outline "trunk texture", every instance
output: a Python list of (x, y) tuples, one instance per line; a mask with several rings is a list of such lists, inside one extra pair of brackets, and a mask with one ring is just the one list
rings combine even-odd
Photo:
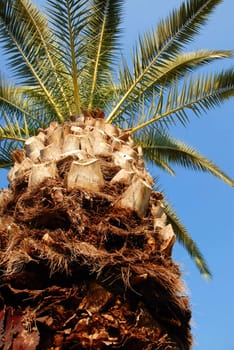
[(188, 299), (185, 294), (178, 266), (172, 261), (171, 253), (175, 238), (171, 225), (168, 225), (162, 202), (162, 195), (152, 190), (152, 178), (146, 171), (142, 158), (142, 150), (135, 146), (128, 132), (106, 123), (101, 119), (87, 118), (83, 121), (68, 122), (61, 126), (54, 121), (48, 128), (26, 141), (24, 150), (15, 151), (13, 155), (15, 164), (9, 173), (10, 188), (0, 192), (0, 273), (1, 277), (0, 294), (0, 349), (6, 350), (63, 349), (81, 349), (172, 350), (187, 350), (191, 348), (190, 320), (191, 314)]

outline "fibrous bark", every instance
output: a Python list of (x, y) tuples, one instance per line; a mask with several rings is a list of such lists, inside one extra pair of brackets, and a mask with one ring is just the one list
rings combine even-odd
[(97, 349), (123, 349), (130, 350), (153, 349), (168, 350), (175, 349), (186, 350), (191, 348), (190, 319), (191, 315), (188, 300), (185, 295), (178, 266), (172, 261), (171, 254), (175, 236), (163, 210), (162, 195), (152, 190), (152, 179), (144, 167), (141, 149), (135, 146), (129, 134), (112, 125), (106, 124), (103, 119), (88, 118), (80, 122), (70, 122), (63, 125), (52, 123), (48, 128), (26, 142), (25, 149), (12, 155), (16, 163), (9, 173), (10, 188), (0, 192), (0, 210), (1, 274), (0, 349)]

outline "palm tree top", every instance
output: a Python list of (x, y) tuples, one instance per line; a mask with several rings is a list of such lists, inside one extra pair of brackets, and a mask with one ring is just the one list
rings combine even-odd
[[(140, 36), (137, 43), (132, 50), (132, 61), (126, 60), (121, 54), (122, 31), (121, 24), (125, 0), (47, 0), (47, 11), (45, 16), (30, 0), (2, 0), (0, 11), (0, 30), (2, 51), (6, 58), (13, 82), (9, 82), (0, 71), (0, 138), (0, 167), (9, 167), (13, 161), (11, 155), (14, 150), (24, 143), (25, 139), (37, 133), (38, 128), (44, 128), (54, 119), (61, 123), (75, 115), (89, 114), (101, 117), (105, 114), (107, 121), (131, 132), (136, 143), (142, 146), (146, 159), (170, 173), (174, 175), (174, 164), (211, 173), (233, 186), (233, 180), (214, 164), (192, 148), (174, 139), (169, 134), (170, 126), (178, 122), (187, 125), (192, 115), (200, 116), (212, 108), (219, 105), (234, 95), (234, 74), (233, 69), (206, 74), (196, 73), (199, 68), (214, 61), (232, 57), (232, 52), (228, 50), (200, 50), (193, 52), (185, 52), (186, 45), (192, 42), (216, 7), (223, 0), (191, 0), (183, 2), (178, 9), (173, 11), (152, 30)], [(196, 246), (188, 239), (183, 238), (187, 233), (181, 223), (177, 219), (177, 234), (192, 256), (199, 257), (199, 268), (204, 275), (210, 273)]]

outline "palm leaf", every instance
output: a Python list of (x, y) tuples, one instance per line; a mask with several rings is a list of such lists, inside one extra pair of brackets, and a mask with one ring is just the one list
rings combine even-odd
[(9, 115), (13, 114), (17, 114), (17, 119), (19, 120), (26, 116), (30, 118), (34, 119), (33, 115), (29, 113), (28, 108), (28, 102), (24, 97), (21, 91), (18, 91), (13, 85), (9, 85), (7, 81), (0, 75), (0, 104), (1, 112), (6, 114)]
[(83, 49), (82, 31), (87, 23), (88, 8), (87, 8), (88, 0), (62, 0), (58, 2), (57, 0), (48, 0), (49, 7), (47, 8), (50, 15), (50, 21), (52, 25), (52, 29), (54, 36), (57, 40), (59, 48), (57, 50), (68, 72), (67, 79), (71, 79), (72, 87), (71, 91), (73, 95), (72, 108), (73, 106), (73, 114), (79, 114), (81, 111), (81, 96), (79, 79), (81, 60)]
[(34, 87), (33, 90), (34, 94), (31, 93), (29, 87), (27, 90), (13, 86), (13, 85), (8, 83), (0, 74), (0, 107), (1, 111), (0, 120), (0, 134), (1, 138), (22, 141), (22, 138), (28, 137), (37, 133), (37, 128), (47, 126), (51, 116), (51, 112), (42, 101), (35, 93)]
[(86, 27), (84, 36), (86, 59), (84, 62), (85, 72), (84, 76), (86, 85), (87, 93), (88, 108), (91, 109), (96, 105), (97, 106), (102, 98), (100, 95), (103, 86), (108, 86), (110, 77), (109, 78), (110, 67), (115, 63), (116, 55), (119, 51), (120, 47), (119, 39), (120, 35), (120, 30), (119, 28), (122, 9), (124, 1), (122, 0), (93, 0), (91, 3), (91, 10), (88, 22)]
[(18, 122), (16, 118), (15, 119), (15, 123), (13, 123), (6, 117), (8, 116), (4, 116), (5, 125), (4, 126), (0, 126), (0, 139), (12, 140), (15, 141), (24, 142), (24, 136), (28, 136), (28, 130), (24, 130), (27, 132), (23, 132), (23, 131)]
[[(171, 85), (176, 80), (183, 77), (187, 74), (199, 68), (203, 65), (215, 61), (213, 60), (229, 57), (232, 55), (232, 51), (226, 51), (202, 50), (200, 51), (177, 55), (175, 59), (166, 59), (156, 65), (150, 70), (150, 74), (146, 74), (142, 79), (141, 83), (139, 83), (128, 97), (123, 105), (116, 114), (115, 120), (124, 113), (129, 115), (130, 120), (132, 117), (132, 110), (136, 111), (143, 96), (145, 102), (150, 103), (155, 96), (159, 96), (161, 90)], [(126, 77), (126, 65), (124, 71), (125, 72), (120, 72), (120, 77), (119, 92), (127, 90), (135, 78), (129, 79), (129, 73)], [(134, 67), (135, 69), (134, 76), (139, 75), (142, 68), (138, 65)], [(142, 62), (142, 58), (140, 56), (137, 61)]]
[(13, 141), (11, 140), (0, 140), (0, 168), (8, 168), (14, 165), (14, 162), (11, 155), (14, 150), (21, 148), (22, 144), (23, 143)]
[(174, 139), (162, 130), (150, 128), (149, 132), (143, 131), (137, 139), (137, 143), (141, 145), (146, 160), (161, 167), (162, 169), (166, 170), (174, 175), (174, 171), (172, 168), (172, 163), (192, 170), (199, 171), (208, 172), (224, 181), (229, 185), (234, 186), (234, 181), (223, 172), (219, 167), (199, 153), (193, 148), (180, 141)]
[(132, 84), (130, 84), (124, 94), (110, 114), (107, 120), (110, 122), (114, 120), (118, 115), (119, 110), (121, 109), (131, 94), (134, 94), (135, 89), (141, 84), (143, 85), (143, 81), (146, 76), (150, 76), (155, 67), (161, 62), (162, 64), (166, 60), (175, 58), (182, 48), (193, 39), (194, 35), (198, 33), (200, 28), (205, 22), (210, 14), (221, 1), (222, 0), (192, 0), (182, 4), (178, 10), (174, 10), (166, 20), (160, 22), (156, 30), (151, 34), (146, 34), (143, 41), (140, 37), (141, 58), (137, 53), (134, 64), (135, 74)]
[[(12, 68), (14, 75), (20, 80), (22, 84), (39, 87), (53, 108), (59, 120), (63, 121), (63, 113), (59, 107), (61, 95), (61, 84), (60, 80), (55, 72), (57, 68), (53, 60), (54, 57), (52, 52), (49, 51), (55, 46), (50, 33), (45, 18), (36, 7), (26, 0), (2, 0), (0, 10), (0, 33), (2, 40), (4, 50), (8, 57), (8, 63)], [(60, 92), (58, 95), (57, 86), (59, 86)], [(53, 85), (53, 91), (50, 89)]]
[(195, 262), (201, 274), (206, 278), (210, 278), (213, 276), (212, 275), (204, 258), (198, 247), (194, 241), (193, 241), (186, 228), (180, 220), (171, 205), (165, 200), (163, 201), (164, 205), (164, 210), (167, 216), (168, 220), (168, 221), (172, 226), (178, 240), (186, 249), (186, 250)]
[(27, 18), (30, 18), (32, 28), (34, 28), (34, 41), (35, 39), (35, 35), (37, 36), (37, 40), (39, 44), (43, 49), (44, 53), (43, 61), (45, 62), (45, 58), (46, 57), (48, 68), (53, 74), (52, 79), (53, 77), (53, 85), (56, 86), (56, 93), (61, 101), (61, 105), (64, 104), (66, 105), (68, 111), (71, 113), (69, 100), (67, 93), (67, 87), (65, 90), (65, 81), (64, 77), (61, 73), (65, 68), (61, 61), (59, 56), (55, 55), (54, 49), (54, 44), (52, 41), (51, 35), (47, 27), (47, 23), (45, 21), (45, 25), (41, 27), (41, 21), (37, 21), (38, 16), (35, 16), (35, 12), (30, 10), (30, 6), (26, 5), (25, 0), (21, 0), (17, 2), (20, 7), (21, 4), (22, 8), (21, 10), (26, 13)]
[(182, 87), (180, 86), (178, 81), (175, 81), (173, 85), (165, 91), (161, 91), (161, 93), (151, 105), (150, 109), (155, 108), (150, 117), (142, 123), (136, 122), (137, 126), (133, 127), (132, 131), (133, 133), (153, 123), (157, 123), (166, 126), (171, 123), (175, 124), (176, 119), (185, 125), (189, 120), (189, 116), (188, 111), (193, 111), (198, 116), (219, 105), (230, 98), (234, 95), (234, 72), (233, 68), (228, 70), (214, 74), (208, 74), (205, 76), (190, 76), (189, 80), (185, 78)]

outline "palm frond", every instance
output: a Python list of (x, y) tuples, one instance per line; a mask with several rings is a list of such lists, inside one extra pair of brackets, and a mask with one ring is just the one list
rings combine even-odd
[(89, 0), (62, 0), (58, 2), (57, 0), (48, 0), (49, 5), (48, 10), (50, 17), (51, 29), (55, 38), (57, 39), (58, 45), (57, 50), (68, 72), (67, 79), (71, 79), (73, 99), (72, 104), (73, 110), (73, 114), (79, 114), (81, 111), (81, 99), (80, 84), (79, 80), (81, 59), (84, 44), (81, 35), (81, 33), (88, 21), (87, 16), (89, 13), (87, 6)]
[(19, 121), (22, 117), (26, 116), (32, 119), (34, 119), (33, 115), (28, 111), (28, 103), (27, 99), (24, 98), (22, 91), (17, 90), (12, 84), (9, 85), (7, 81), (3, 78), (1, 74), (0, 75), (0, 103), (1, 113), (4, 113), (8, 115), (15, 114), (17, 114), (17, 118)]
[(119, 41), (120, 37), (120, 22), (124, 0), (91, 0), (91, 9), (88, 22), (84, 32), (84, 37), (86, 58), (84, 61), (85, 74), (84, 76), (86, 83), (88, 106), (89, 109), (98, 104), (100, 99), (100, 88), (102, 91), (102, 86), (109, 86), (109, 74), (111, 67), (115, 62), (117, 53), (119, 53), (120, 45)]
[(27, 0), (2, 0), (0, 10), (0, 31), (1, 41), (3, 45), (4, 52), (8, 55), (8, 63), (17, 79), (24, 85), (36, 86), (46, 97), (53, 108), (57, 117), (62, 122), (64, 118), (60, 100), (66, 98), (64, 92), (57, 70), (62, 68), (54, 53), (55, 44), (48, 29), (47, 22), (45, 18), (36, 7)]
[(18, 142), (25, 142), (26, 139), (31, 136), (36, 134), (37, 133), (37, 129), (33, 125), (29, 125), (26, 118), (20, 123), (17, 119), (17, 117), (11, 116), (11, 118), (8, 118), (6, 114), (4, 112), (3, 115), (1, 119), (0, 132), (0, 140), (10, 140)]
[[(200, 68), (202, 65), (207, 64), (215, 60), (224, 58), (231, 57), (232, 53), (231, 51), (215, 50), (201, 50), (194, 52), (181, 54), (177, 55), (175, 59), (166, 59), (151, 68), (149, 74), (145, 74), (140, 83), (136, 86), (123, 105), (116, 114), (115, 120), (119, 118), (124, 113), (129, 115), (130, 120), (132, 117), (132, 110), (137, 111), (139, 103), (143, 97), (145, 102), (150, 103), (155, 96), (159, 96), (161, 90), (173, 84), (174, 81), (185, 76), (188, 73), (190, 73), (196, 69)], [(119, 92), (127, 90), (134, 80), (134, 78), (129, 79), (130, 71), (128, 68), (128, 75), (126, 75), (126, 63), (123, 73), (120, 69), (120, 77)], [(134, 62), (134, 76), (140, 76), (142, 69), (139, 62), (143, 61), (143, 57), (137, 57), (137, 67)]]
[(133, 81), (120, 99), (115, 107), (109, 115), (107, 121), (112, 122), (118, 115), (118, 113), (132, 93), (133, 95), (135, 90), (140, 84), (144, 85), (142, 82), (146, 76), (150, 76), (155, 67), (161, 62), (162, 64), (166, 60), (175, 58), (182, 48), (193, 39), (194, 35), (198, 33), (200, 28), (206, 21), (209, 15), (222, 0), (192, 0), (182, 4), (178, 10), (174, 10), (165, 21), (162, 20), (154, 32), (145, 35), (143, 40), (139, 38), (140, 55), (136, 49), (134, 64), (135, 70), (135, 75)]
[[(1, 112), (0, 117), (0, 138), (9, 139), (21, 141), (25, 138), (37, 133), (37, 128), (47, 126), (50, 119), (51, 113), (42, 102), (37, 95), (30, 93), (30, 88), (24, 89), (13, 86), (13, 84), (9, 84), (0, 74), (0, 108)], [(31, 89), (35, 94), (35, 88)]]
[(22, 11), (26, 12), (27, 20), (31, 19), (31, 25), (34, 29), (34, 39), (37, 35), (37, 40), (40, 46), (43, 48), (45, 57), (44, 62), (46, 61), (48, 68), (54, 74), (50, 77), (53, 79), (53, 85), (56, 86), (56, 91), (57, 97), (61, 100), (61, 104), (65, 104), (67, 110), (71, 113), (69, 100), (69, 96), (67, 94), (67, 86), (65, 90), (66, 81), (61, 73), (65, 70), (65, 68), (60, 59), (59, 55), (55, 55), (55, 49), (53, 41), (52, 43), (52, 38), (48, 27), (47, 29), (47, 24), (45, 21), (45, 26), (41, 27), (41, 21), (37, 21), (38, 16), (35, 17), (35, 13), (31, 10), (29, 6), (27, 6), (24, 0), (21, 0), (17, 3), (22, 4)]
[(200, 171), (207, 172), (215, 176), (224, 181), (229, 185), (234, 186), (234, 181), (227, 175), (215, 164), (205, 157), (199, 153), (193, 148), (180, 141), (174, 139), (170, 136), (164, 131), (159, 129), (154, 129), (150, 128), (149, 132), (142, 132), (139, 138), (138, 137), (137, 143), (141, 145), (145, 159), (150, 162), (159, 166), (165, 170), (175, 172), (172, 168), (172, 164), (178, 165), (195, 171)]
[(14, 162), (11, 155), (14, 150), (21, 148), (22, 144), (23, 143), (15, 141), (9, 140), (0, 140), (0, 168), (9, 168), (14, 165)]
[(178, 240), (185, 248), (195, 263), (203, 277), (207, 278), (211, 278), (213, 276), (212, 275), (206, 262), (204, 257), (196, 244), (189, 234), (186, 228), (179, 218), (178, 217), (175, 211), (169, 203), (168, 201), (164, 200), (163, 199), (164, 209), (168, 219), (168, 221), (172, 226)]
[(161, 93), (152, 104), (149, 109), (155, 108), (155, 112), (152, 111), (152, 117), (149, 118), (142, 123), (137, 123), (137, 125), (131, 129), (133, 133), (153, 123), (158, 123), (158, 125), (166, 126), (171, 123), (175, 124), (176, 119), (180, 121), (185, 126), (189, 120), (189, 115), (188, 111), (195, 113), (198, 117), (211, 109), (218, 106), (225, 101), (231, 98), (234, 94), (234, 69), (230, 69), (219, 73), (209, 74), (205, 76), (190, 76), (190, 79), (185, 78), (182, 87), (177, 80), (170, 88), (161, 91)]

